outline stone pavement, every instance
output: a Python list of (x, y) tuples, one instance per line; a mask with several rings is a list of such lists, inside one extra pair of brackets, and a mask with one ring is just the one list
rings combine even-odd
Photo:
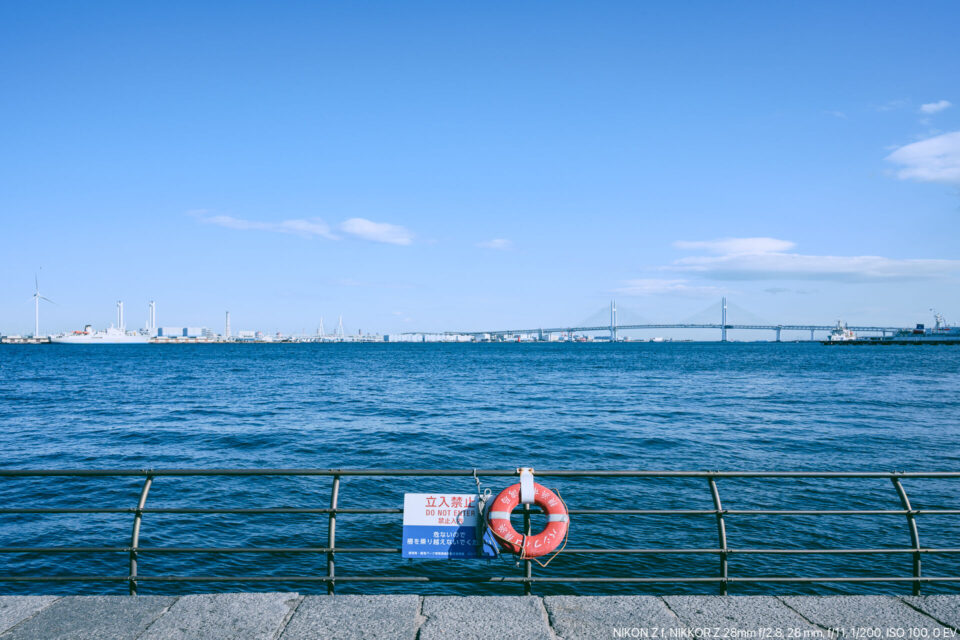
[(960, 596), (942, 595), (915, 597), (871, 596), (545, 596), (471, 596), (361, 595), (303, 596), (296, 593), (233, 593), (225, 594), (172, 596), (0, 596), (0, 640), (162, 640), (178, 638), (213, 640), (399, 639), (408, 640), (461, 639), (516, 639), (643, 638), (649, 640), (809, 640), (840, 638), (855, 640), (917, 640), (960, 639)]

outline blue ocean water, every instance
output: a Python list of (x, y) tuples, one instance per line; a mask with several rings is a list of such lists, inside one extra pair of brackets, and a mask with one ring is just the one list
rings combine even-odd
[[(174, 468), (197, 467), (487, 468), (823, 471), (960, 470), (960, 349), (948, 347), (826, 347), (816, 344), (635, 343), (631, 344), (421, 344), (10, 346), (0, 347), (0, 466), (7, 468)], [(145, 514), (141, 538), (144, 546), (325, 546), (326, 515), (229, 515)], [(727, 531), (731, 548), (832, 548), (905, 547), (911, 545), (904, 516), (768, 516), (728, 516)], [(148, 507), (326, 507), (329, 500), (330, 478), (163, 478), (155, 480)], [(722, 479), (718, 488), (727, 509), (898, 509), (900, 504), (889, 480), (798, 481)], [(569, 547), (717, 547), (714, 516), (581, 516), (572, 520)], [(709, 509), (713, 506), (705, 479), (579, 480), (545, 479), (574, 508)], [(131, 514), (98, 515), (0, 515), (0, 546), (122, 546), (129, 543)], [(0, 502), (7, 507), (134, 507), (142, 479), (0, 478)], [(303, 554), (143, 554), (141, 575), (325, 575), (326, 556)], [(535, 567), (534, 576), (670, 576), (719, 575), (717, 556), (560, 555), (546, 570)], [(911, 556), (733, 556), (729, 575), (910, 575)], [(521, 575), (513, 561), (402, 561), (398, 555), (359, 556), (337, 554), (337, 575)], [(473, 479), (343, 479), (340, 507), (400, 507), (404, 491), (472, 491)], [(126, 574), (126, 554), (1, 554), (2, 574)], [(337, 546), (400, 547), (400, 515), (339, 515)], [(339, 583), (338, 592), (518, 593), (518, 585)], [(538, 593), (715, 593), (717, 585), (636, 585), (536, 584)], [(904, 480), (914, 508), (960, 508), (960, 480)], [(732, 593), (906, 592), (907, 584), (732, 585)], [(960, 516), (918, 516), (922, 546), (960, 547)], [(125, 583), (42, 584), (0, 582), (0, 593), (125, 593)], [(279, 588), (276, 584), (142, 583), (141, 593)], [(924, 557), (925, 575), (960, 575), (960, 556)], [(291, 583), (280, 588), (323, 592), (321, 583)], [(960, 583), (924, 585), (925, 592), (957, 591)], [(481, 478), (496, 493), (508, 479)]]

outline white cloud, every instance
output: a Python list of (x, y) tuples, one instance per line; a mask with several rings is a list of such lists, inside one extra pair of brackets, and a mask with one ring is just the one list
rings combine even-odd
[(644, 278), (625, 281), (623, 286), (615, 291), (619, 294), (636, 296), (651, 295), (688, 295), (695, 296), (716, 294), (721, 291), (720, 287), (691, 285), (686, 279), (666, 279)]
[(209, 215), (204, 211), (190, 212), (203, 222), (227, 228), (242, 230), (258, 230), (292, 234), (304, 237), (321, 237), (329, 239), (339, 239), (331, 231), (329, 226), (320, 219), (291, 219), (275, 223), (247, 220), (225, 215)]
[(877, 256), (834, 256), (808, 255), (786, 251), (795, 246), (792, 242), (767, 238), (726, 239), (702, 242), (677, 242), (675, 246), (688, 249), (702, 248), (715, 255), (684, 257), (661, 269), (695, 274), (701, 277), (716, 280), (748, 280), (791, 279), (863, 282), (868, 281), (911, 280), (934, 278), (960, 272), (960, 260), (930, 259), (896, 259)]
[(682, 249), (703, 249), (710, 253), (725, 255), (750, 255), (768, 253), (780, 251), (785, 251), (794, 247), (795, 243), (778, 239), (763, 237), (756, 237), (752, 238), (726, 238), (708, 241), (679, 241), (674, 243), (675, 247)]
[(362, 218), (352, 218), (342, 222), (339, 226), (340, 230), (344, 232), (366, 240), (397, 245), (410, 245), (413, 240), (413, 233), (401, 226), (385, 223), (372, 221)]
[(495, 238), (490, 240), (477, 243), (476, 247), (499, 250), (506, 250), (512, 248), (512, 243), (509, 239), (503, 238)]
[(896, 172), (898, 178), (930, 182), (960, 183), (960, 131), (940, 135), (900, 147), (887, 156), (886, 160), (903, 167)]
[(920, 111), (925, 114), (933, 114), (944, 110), (952, 106), (952, 103), (946, 100), (940, 100), (938, 101), (921, 105)]
[[(264, 231), (291, 234), (309, 238), (320, 237), (337, 241), (341, 237), (334, 233), (329, 225), (319, 218), (305, 219), (291, 219), (278, 222), (270, 222), (242, 219), (227, 215), (211, 215), (207, 210), (195, 210), (188, 213), (205, 223), (232, 229)], [(400, 245), (412, 244), (413, 234), (402, 226), (375, 222), (361, 218), (351, 218), (340, 223), (339, 228), (342, 232), (371, 241)]]

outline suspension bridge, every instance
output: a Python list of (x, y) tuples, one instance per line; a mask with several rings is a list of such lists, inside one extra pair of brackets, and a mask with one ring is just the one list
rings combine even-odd
[[(828, 332), (837, 328), (837, 324), (822, 325), (818, 324), (789, 324), (737, 323), (729, 322), (727, 316), (727, 301), (725, 297), (721, 301), (719, 322), (651, 323), (619, 323), (616, 302), (612, 301), (610, 307), (610, 322), (603, 324), (585, 324), (581, 326), (564, 326), (476, 331), (443, 331), (439, 335), (450, 336), (472, 336), (477, 339), (504, 339), (508, 336), (533, 335), (542, 340), (550, 334), (565, 334), (608, 333), (610, 341), (620, 341), (620, 332), (638, 330), (716, 330), (720, 332), (720, 341), (727, 342), (728, 331), (741, 330), (770, 331), (774, 333), (776, 341), (780, 343), (783, 331), (809, 332), (809, 340), (816, 340), (815, 332)], [(894, 334), (903, 327), (883, 326), (846, 326), (857, 334), (864, 333), (887, 335)]]

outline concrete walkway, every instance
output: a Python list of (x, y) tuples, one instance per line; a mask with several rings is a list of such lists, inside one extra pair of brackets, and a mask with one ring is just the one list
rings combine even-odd
[(644, 596), (452, 597), (404, 595), (368, 596), (302, 596), (296, 593), (237, 593), (173, 597), (159, 596), (0, 596), (0, 640), (82, 640), (240, 639), (244, 640), (385, 639), (421, 640), (444, 639), (511, 639), (642, 638), (657, 640), (815, 640), (821, 638), (924, 640), (960, 638), (960, 596), (893, 597), (883, 596), (803, 597), (745, 596)]

